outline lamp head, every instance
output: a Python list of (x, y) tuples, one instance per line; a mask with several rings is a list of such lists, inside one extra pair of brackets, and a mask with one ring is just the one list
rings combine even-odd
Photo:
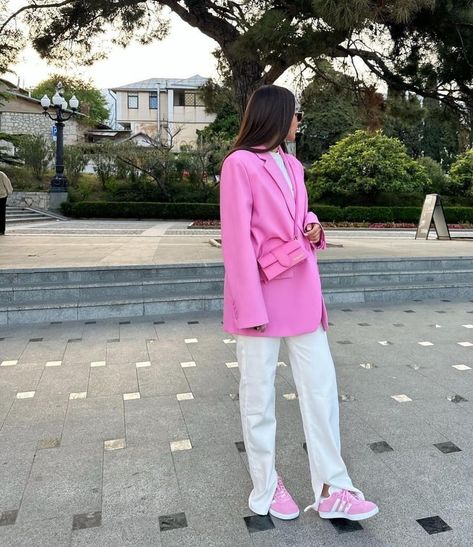
[(41, 100), (41, 104), (42, 108), (46, 111), (48, 110), (51, 104), (51, 102), (48, 96), (45, 94)]
[(63, 99), (59, 93), (58, 94), (57, 90), (52, 99), (52, 102), (54, 106), (61, 106), (63, 101)]
[(69, 103), (70, 107), (73, 112), (77, 111), (79, 107), (79, 100), (77, 99), (75, 95), (70, 99)]

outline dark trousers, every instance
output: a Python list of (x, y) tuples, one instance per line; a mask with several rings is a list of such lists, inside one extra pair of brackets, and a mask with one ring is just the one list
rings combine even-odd
[(0, 235), (4, 234), (5, 232), (6, 218), (6, 207), (7, 197), (3, 197), (5, 198), (0, 198)]

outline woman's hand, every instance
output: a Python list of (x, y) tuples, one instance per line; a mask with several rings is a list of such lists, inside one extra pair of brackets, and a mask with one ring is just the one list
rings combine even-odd
[(322, 234), (322, 228), (320, 224), (316, 223), (314, 224), (308, 224), (305, 228), (305, 235), (309, 240), (311, 243), (318, 244), (321, 238)]
[(254, 330), (255, 330), (259, 332), (264, 332), (266, 329), (266, 325), (262, 325), (254, 327), (253, 326)]

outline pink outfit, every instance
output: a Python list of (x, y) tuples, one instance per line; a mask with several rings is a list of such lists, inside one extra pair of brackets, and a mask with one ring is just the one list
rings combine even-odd
[[(221, 175), (220, 199), (222, 232), (222, 246), (225, 269), (224, 298), (224, 328), (227, 332), (252, 336), (283, 337), (299, 335), (316, 331), (320, 324), (328, 330), (328, 318), (322, 294), (318, 267), (314, 249), (326, 248), (325, 237), (315, 247), (304, 234), (304, 229), (309, 223), (319, 223), (316, 215), (308, 210), (308, 201), (302, 164), (292, 155), (284, 153), (279, 149), (295, 190), (295, 198), (291, 193), (283, 174), (269, 152), (255, 153), (239, 149), (224, 160)], [(265, 281), (257, 262), (259, 258), (281, 244), (294, 238), (294, 223), (296, 219), (297, 238), (304, 243), (308, 258), (270, 281)], [(253, 327), (265, 324), (268, 326), (263, 333), (256, 331)]]

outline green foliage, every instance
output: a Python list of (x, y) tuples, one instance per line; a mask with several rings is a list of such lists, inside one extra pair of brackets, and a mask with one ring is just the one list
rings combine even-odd
[(90, 154), (90, 158), (93, 162), (95, 167), (95, 171), (101, 183), (104, 190), (106, 189), (108, 184), (113, 180), (117, 172), (117, 149), (115, 144), (105, 141), (105, 142), (89, 147)]
[(364, 196), (375, 196), (381, 192), (412, 192), (423, 190), (429, 182), (425, 168), (408, 156), (404, 146), (396, 139), (385, 136), (381, 133), (371, 134), (364, 131), (358, 131), (343, 139), (336, 144), (313, 165), (309, 171), (308, 186), (313, 186), (319, 195), (327, 194), (345, 196), (356, 194)]
[[(64, 85), (64, 97), (68, 102), (74, 94), (80, 100), (79, 111), (89, 116), (89, 123), (96, 124), (105, 122), (109, 118), (109, 113), (106, 101), (99, 89), (95, 88), (92, 83), (84, 80), (63, 74), (53, 74), (34, 88), (32, 92), (33, 97), (40, 99), (46, 94), (51, 98), (55, 93), (57, 84), (60, 82)], [(80, 121), (84, 118), (78, 118)]]
[(231, 86), (231, 81), (227, 81), (221, 86), (211, 79), (201, 88), (202, 96), (207, 112), (216, 114), (215, 120), (202, 130), (197, 130), (198, 136), (206, 142), (218, 139), (226, 141), (232, 141), (236, 136), (239, 130), (240, 118), (234, 91)]
[(449, 184), (449, 180), (440, 164), (433, 159), (427, 156), (423, 156), (417, 160), (419, 164), (423, 166), (429, 179), (429, 183), (425, 189), (425, 193), (449, 194), (451, 191)]
[(449, 172), (452, 190), (457, 194), (470, 197), (473, 197), (473, 149), (471, 149), (459, 156), (457, 160), (452, 165)]
[(460, 150), (459, 145), (459, 135), (462, 129), (461, 121), (458, 113), (454, 112), (438, 102), (431, 99), (424, 100), (425, 110), (425, 118), (423, 130), (423, 137), (422, 146), (424, 154), (431, 157), (440, 163), (445, 170), (453, 163)]
[(80, 218), (136, 218), (140, 219), (144, 218), (163, 219), (190, 219), (194, 220), (201, 219), (207, 220), (219, 218), (219, 204), (197, 203), (161, 203), (139, 202), (80, 202), (78, 203), (66, 202), (62, 206), (62, 210), (65, 215)]
[(26, 166), (31, 169), (32, 172), (38, 181), (41, 181), (49, 164), (53, 158), (54, 154), (53, 148), (49, 142), (39, 135), (24, 135), (19, 142), (18, 153), (19, 157), (23, 160)]
[(419, 100), (415, 94), (411, 94), (407, 96), (403, 93), (395, 93), (391, 91), (385, 103), (385, 109), (383, 123), (383, 131), (387, 136), (394, 137), (400, 140), (405, 146), (409, 155), (416, 158), (420, 157), (422, 153), (424, 110)]
[(298, 157), (303, 161), (313, 161), (320, 158), (327, 150), (341, 138), (354, 131), (363, 127), (363, 121), (359, 103), (359, 99), (354, 89), (355, 85), (353, 79), (333, 69), (329, 63), (324, 63), (324, 71), (328, 78), (321, 78), (318, 74), (304, 90), (301, 99), (301, 107), (304, 112), (304, 120), (301, 126), (301, 137), (298, 143)]
[(64, 147), (64, 162), (65, 174), (70, 184), (77, 185), (80, 177), (88, 162), (88, 158), (83, 147), (74, 145)]
[(49, 177), (44, 177), (43, 180), (38, 180), (30, 168), (22, 166), (1, 165), (1, 170), (6, 173), (10, 180), (15, 191), (26, 191), (30, 192), (43, 191), (48, 191), (50, 184)]

